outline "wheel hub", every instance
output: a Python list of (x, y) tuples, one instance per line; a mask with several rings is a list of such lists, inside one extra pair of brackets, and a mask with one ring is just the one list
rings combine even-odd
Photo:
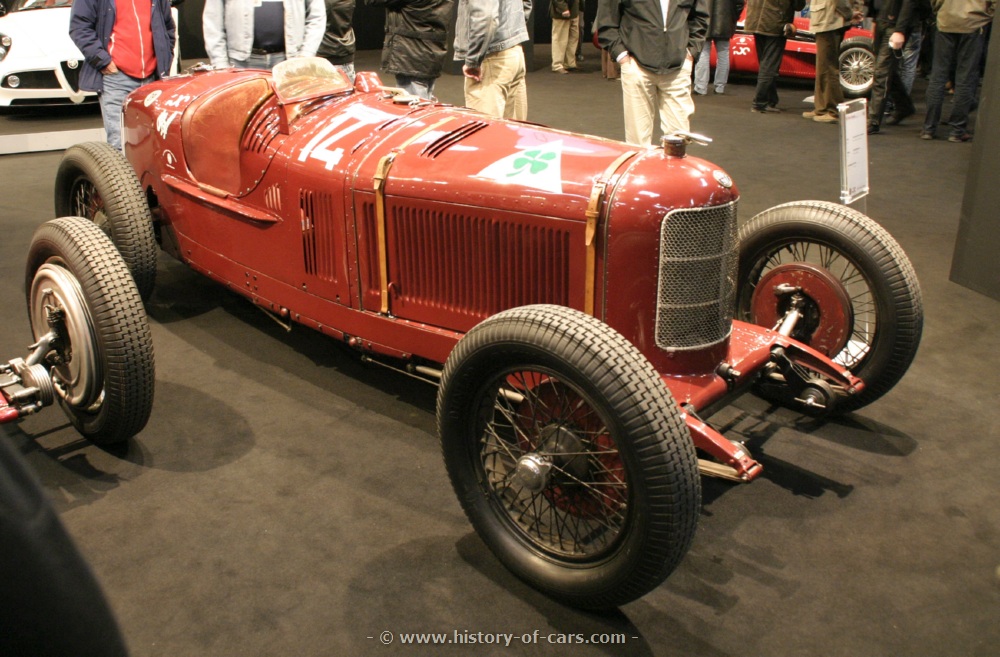
[(804, 320), (792, 335), (831, 358), (843, 350), (853, 332), (854, 316), (852, 304), (845, 286), (826, 269), (808, 263), (796, 262), (778, 266), (766, 273), (756, 286), (750, 304), (751, 322), (764, 326), (775, 326), (785, 313), (787, 304), (775, 292), (780, 285), (798, 288), (807, 299)]
[(62, 310), (61, 344), (57, 345), (57, 358), (50, 358), (48, 362), (52, 365), (51, 373), (56, 392), (71, 406), (87, 409), (102, 399), (103, 391), (103, 373), (94, 322), (87, 306), (79, 283), (68, 270), (57, 264), (50, 262), (40, 266), (32, 280), (29, 296), (29, 310), (36, 340), (49, 330), (48, 321), (52, 307)]
[(546, 457), (533, 452), (520, 457), (517, 462), (513, 477), (522, 487), (534, 494), (541, 493), (548, 485), (552, 462)]

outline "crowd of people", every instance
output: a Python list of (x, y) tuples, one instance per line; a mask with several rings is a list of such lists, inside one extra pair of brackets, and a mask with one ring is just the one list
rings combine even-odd
[[(787, 41), (796, 34), (795, 15), (807, 8), (806, 0), (693, 0), (687, 4), (665, 0), (598, 0), (592, 34), (602, 51), (602, 71), (606, 77), (621, 80), (626, 142), (649, 146), (657, 123), (662, 134), (689, 130), (696, 97), (708, 94), (711, 50), (717, 52), (713, 89), (722, 95), (728, 82), (730, 41), (745, 7), (744, 31), (753, 34), (759, 74), (749, 110), (759, 114), (780, 113), (777, 80)], [(926, 94), (926, 113), (920, 137), (936, 139), (947, 91), (955, 95), (947, 121), (949, 142), (970, 142), (969, 113), (976, 108), (985, 47), (997, 0), (811, 0), (808, 10), (816, 47), (816, 69), (813, 105), (802, 117), (820, 123), (837, 123), (844, 97), (840, 81), (839, 51), (846, 31), (869, 17), (874, 23), (874, 79), (868, 110), (869, 135), (906, 120), (917, 111), (911, 95), (921, 43), (933, 52)], [(366, 4), (384, 8), (385, 20), (381, 67), (405, 93), (431, 100), (450, 48), (464, 75), (464, 104), (495, 117), (525, 120), (528, 110), (523, 43), (529, 40), (532, 0), (363, 0)], [(213, 67), (270, 68), (291, 57), (321, 56), (354, 81), (355, 36), (352, 26), (356, 0), (205, 0), (202, 21), (205, 50)], [(109, 144), (121, 149), (118, 117), (127, 93), (168, 73), (178, 33), (167, 0), (77, 0), (72, 7), (70, 34), (86, 58), (80, 77), (81, 89), (98, 92)], [(565, 74), (578, 68), (584, 0), (550, 0), (552, 73)], [(449, 25), (455, 18), (453, 41), (449, 44)]]

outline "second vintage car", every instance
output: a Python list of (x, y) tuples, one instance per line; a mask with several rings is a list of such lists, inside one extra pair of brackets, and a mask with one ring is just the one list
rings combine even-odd
[(459, 501), (480, 537), (514, 574), (558, 600), (584, 607), (609, 607), (629, 602), (661, 584), (690, 546), (700, 511), (700, 474), (750, 482), (763, 471), (744, 445), (732, 442), (710, 425), (712, 412), (748, 389), (813, 414), (859, 409), (889, 391), (905, 373), (918, 347), (922, 323), (920, 292), (912, 267), (898, 245), (875, 221), (849, 208), (817, 201), (779, 205), (737, 227), (738, 187), (721, 168), (685, 153), (691, 135), (667, 135), (662, 148), (646, 148), (488, 116), (411, 97), (363, 71), (353, 85), (324, 60), (298, 58), (267, 71), (205, 69), (145, 86), (130, 95), (123, 112), (125, 157), (101, 143), (82, 144), (66, 151), (56, 179), (56, 212), (92, 218), (113, 237), (145, 297), (155, 289), (157, 246), (279, 319), (324, 333), (370, 359), (438, 384), (437, 421), (445, 464)]
[[(875, 59), (873, 35), (871, 31), (857, 27), (851, 27), (846, 32), (840, 45), (839, 60), (839, 72), (841, 87), (846, 98), (862, 97), (869, 93), (873, 84)], [(809, 18), (796, 16), (793, 22), (796, 28), (795, 34), (787, 39), (779, 71), (781, 77), (799, 79), (816, 79), (816, 49), (815, 34), (811, 32)], [(744, 29), (745, 11), (737, 25), (737, 32), (730, 40), (730, 70), (732, 74), (758, 74), (758, 65), (754, 35)], [(717, 54), (713, 44), (711, 52), (711, 66), (716, 67)]]

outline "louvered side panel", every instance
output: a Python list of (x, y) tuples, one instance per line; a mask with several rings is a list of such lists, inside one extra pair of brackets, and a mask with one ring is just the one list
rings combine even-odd
[(530, 223), (481, 210), (460, 214), (451, 209), (439, 211), (432, 207), (393, 204), (390, 213), (390, 279), (394, 291), (391, 307), (398, 316), (439, 325), (466, 329), (488, 316), (507, 308), (535, 303), (570, 305), (570, 235), (566, 226), (557, 227), (540, 220)]
[(376, 212), (372, 194), (363, 195), (357, 194), (356, 199), (356, 218), (358, 250), (358, 275), (360, 284), (362, 300), (362, 307), (368, 310), (379, 310), (380, 289), (376, 216)]
[(337, 281), (337, 237), (334, 224), (336, 217), (333, 211), (334, 200), (330, 194), (306, 190), (302, 190), (299, 197), (301, 222), (303, 237), (303, 257), (305, 272), (323, 281)]

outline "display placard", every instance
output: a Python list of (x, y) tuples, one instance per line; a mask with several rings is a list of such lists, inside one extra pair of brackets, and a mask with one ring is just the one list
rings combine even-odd
[(847, 204), (851, 203), (867, 195), (869, 191), (867, 135), (867, 99), (859, 98), (838, 105), (841, 145), (841, 202)]

